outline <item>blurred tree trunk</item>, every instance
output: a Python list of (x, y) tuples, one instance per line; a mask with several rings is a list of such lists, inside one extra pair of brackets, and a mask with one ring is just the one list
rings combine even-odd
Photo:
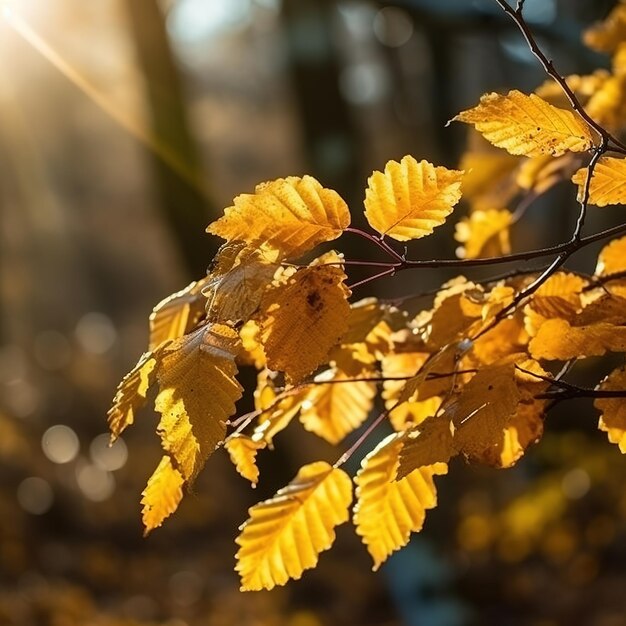
[(353, 120), (339, 87), (340, 67), (336, 53), (336, 45), (332, 38), (333, 28), (333, 13), (336, 9), (336, 2), (329, 0), (283, 0), (282, 17), (288, 48), (288, 62), (305, 145), (305, 151), (311, 174), (320, 179), (323, 184), (340, 192), (347, 201), (354, 200), (358, 189), (358, 199), (362, 196), (358, 157), (360, 152)]
[(123, 0), (133, 34), (138, 62), (145, 79), (145, 92), (152, 125), (152, 134), (157, 150), (150, 153), (158, 198), (166, 222), (177, 241), (179, 252), (190, 274), (195, 277), (203, 274), (215, 251), (204, 231), (210, 219), (203, 179), (203, 169), (200, 157), (189, 126), (181, 77), (170, 46), (165, 25), (165, 18), (157, 0)]

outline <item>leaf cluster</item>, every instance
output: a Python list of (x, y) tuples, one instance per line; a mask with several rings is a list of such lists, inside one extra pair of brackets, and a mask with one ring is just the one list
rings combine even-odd
[[(334, 464), (323, 460), (302, 467), (295, 478), (271, 498), (252, 507), (238, 538), (237, 568), (245, 590), (270, 589), (302, 575), (334, 541), (336, 527), (351, 518), (376, 568), (423, 526), (427, 510), (437, 505), (434, 477), (446, 474), (451, 459), (502, 468), (513, 466), (543, 433), (545, 412), (559, 400), (594, 396), (602, 430), (626, 453), (626, 368), (619, 367), (594, 389), (581, 389), (565, 380), (577, 362), (611, 352), (626, 353), (626, 236), (614, 238), (602, 249), (594, 271), (584, 275), (565, 269), (569, 258), (590, 243), (626, 232), (625, 225), (582, 238), (587, 207), (626, 204), (626, 149), (618, 139), (626, 123), (626, 4), (620, 4), (606, 22), (588, 31), (586, 41), (595, 48), (613, 53), (613, 71), (561, 78), (538, 49), (523, 19), (523, 2), (516, 9), (496, 0), (518, 24), (552, 79), (532, 93), (485, 94), (477, 105), (453, 118), (474, 128), (458, 171), (407, 156), (370, 175), (364, 198), (365, 217), (372, 230), (350, 228), (350, 211), (342, 198), (310, 176), (284, 178), (262, 184), (253, 193), (240, 195), (207, 230), (225, 240), (206, 276), (158, 304), (150, 318), (150, 348), (120, 384), (108, 417), (113, 439), (129, 427), (153, 387), (163, 456), (143, 492), (143, 522), (148, 533), (173, 513), (214, 450), (224, 446), (238, 472), (255, 486), (259, 478), (256, 455), (272, 449), (280, 432), (295, 419), (308, 431), (339, 447), (352, 432), (360, 432)], [(546, 264), (479, 281), (461, 275), (440, 287), (431, 306), (412, 316), (399, 305), (369, 297), (354, 300), (352, 292), (384, 276), (442, 266), (471, 267), (548, 258)], [(512, 254), (509, 234), (534, 199), (562, 181), (577, 186), (579, 205), (572, 237), (557, 247)], [(409, 260), (393, 242), (413, 242), (429, 235), (449, 218), (463, 195), (470, 212), (455, 223), (459, 259)], [(376, 274), (349, 286), (347, 272), (354, 261), (333, 250), (298, 265), (320, 245), (345, 235), (357, 235), (384, 252), (390, 261), (370, 264)], [(236, 378), (242, 365), (258, 371), (254, 412), (236, 416), (236, 405), (244, 391)], [(367, 452), (354, 481), (341, 467), (363, 445)], [(374, 431), (385, 421), (394, 433), (380, 440)]]

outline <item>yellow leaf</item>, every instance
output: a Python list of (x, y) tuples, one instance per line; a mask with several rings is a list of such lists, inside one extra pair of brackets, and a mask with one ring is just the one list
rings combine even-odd
[(602, 249), (599, 255), (595, 272), (596, 275), (601, 276), (611, 275), (616, 273), (626, 271), (626, 236), (613, 240)]
[(513, 317), (504, 319), (493, 328), (485, 333), (473, 342), (471, 356), (477, 359), (481, 365), (490, 365), (512, 354), (525, 350), (528, 340), (528, 335), (525, 331), (521, 315), (515, 314)]
[(442, 224), (461, 198), (461, 180), (464, 172), (434, 166), (426, 161), (417, 162), (412, 156), (405, 156), (400, 162), (388, 161), (384, 173), (376, 170), (369, 179), (365, 202), (365, 215), (370, 225), (380, 233), (401, 241), (421, 238), (433, 232), (434, 228)]
[(572, 326), (568, 321), (561, 319), (552, 319), (547, 321), (540, 327), (538, 332), (529, 345), (531, 355), (536, 359), (557, 360), (563, 361), (603, 355), (608, 351), (617, 352), (626, 352), (626, 327), (618, 326), (608, 323), (600, 323), (583, 326)]
[(291, 421), (299, 411), (309, 389), (309, 384), (299, 388), (291, 388), (277, 394), (273, 381), (267, 369), (259, 373), (257, 380), (257, 387), (254, 393), (255, 410), (262, 412), (252, 437), (253, 441), (265, 441), (271, 448), (274, 436), (288, 426)]
[(332, 546), (335, 538), (334, 528), (349, 519), (348, 509), (352, 500), (352, 487), (350, 479), (342, 470), (335, 468), (324, 462), (317, 462), (302, 467), (293, 481), (286, 487), (278, 491), (275, 496), (249, 509), (249, 518), (241, 527), (242, 532), (236, 540), (239, 547), (236, 569), (240, 573), (243, 591), (270, 589), (277, 585), (283, 585), (290, 579), (299, 579), (304, 570), (315, 567), (318, 561), (318, 555)]
[(193, 330), (204, 315), (206, 299), (202, 293), (207, 284), (208, 276), (198, 281), (192, 282), (184, 289), (169, 296), (156, 305), (149, 318), (150, 332), (149, 349), (154, 350), (163, 342), (177, 339)]
[(261, 244), (266, 244), (278, 251), (284, 257), (299, 257), (321, 243), (336, 239), (350, 223), (350, 215), (347, 205), (335, 191), (325, 188), (316, 180), (309, 176), (280, 179), (257, 186), (254, 194), (243, 194), (234, 199), (234, 205), (225, 209), (225, 215), (208, 227), (207, 231), (230, 241), (240, 240), (257, 247)]
[(521, 395), (517, 385), (514, 364), (496, 365), (481, 369), (461, 390), (458, 394), (445, 404), (442, 415), (454, 424), (454, 447), (469, 459), (480, 462), (495, 448), (501, 446), (505, 430), (521, 399)]
[(152, 530), (162, 525), (163, 521), (176, 510), (183, 496), (182, 488), (184, 483), (183, 477), (172, 465), (170, 457), (165, 454), (150, 479), (142, 494), (141, 504), (143, 505), (142, 518), (145, 529), (144, 536)]
[(481, 136), (476, 133), (488, 149), (466, 151), (460, 162), (459, 168), (465, 172), (463, 179), (463, 198), (470, 201), (475, 209), (489, 209), (495, 206), (504, 206), (512, 200), (518, 191), (513, 174), (518, 165), (519, 160), (503, 151), (497, 150), (483, 140)]
[(259, 341), (260, 329), (258, 323), (254, 320), (249, 320), (240, 327), (239, 334), (241, 340), (243, 351), (238, 362), (243, 365), (252, 365), (258, 370), (263, 369), (266, 365), (266, 358), (262, 346)]
[(465, 245), (457, 249), (457, 255), (461, 258), (476, 258), (506, 255), (511, 252), (509, 237), (509, 227), (511, 223), (512, 215), (507, 209), (492, 209), (488, 210), (477, 210), (456, 224), (455, 240)]
[[(626, 455), (626, 403), (623, 398), (599, 398), (594, 401), (594, 406), (602, 413), (599, 422), (599, 429), (608, 433), (608, 437), (610, 442), (618, 445), (621, 452)], [(607, 391), (626, 390), (626, 368), (622, 367), (615, 370), (601, 382), (598, 389)]]
[(261, 338), (268, 365), (273, 370), (285, 372), (290, 382), (297, 383), (322, 364), (347, 328), (350, 310), (347, 300), (349, 292), (343, 283), (345, 275), (341, 268), (328, 265), (320, 265), (299, 270), (286, 283), (266, 292), (262, 303)]
[[(212, 322), (230, 322), (247, 321), (259, 307), (264, 290), (269, 286), (279, 265), (270, 261), (261, 250), (248, 248), (239, 246), (233, 257), (231, 250), (224, 251), (230, 256), (228, 264), (220, 263), (219, 258), (223, 252), (218, 257), (218, 270), (211, 274), (204, 290), (207, 300), (206, 308), (208, 320)], [(222, 249), (227, 248), (233, 244), (225, 244)]]
[(229, 437), (225, 442), (225, 447), (238, 473), (251, 482), (254, 488), (257, 484), (259, 476), (259, 470), (256, 464), (256, 457), (258, 450), (263, 448), (267, 445), (265, 441), (257, 441), (245, 435), (239, 433)]
[(237, 371), (234, 358), (238, 348), (238, 337), (235, 331), (225, 325), (212, 325), (201, 328), (171, 344), (164, 355), (158, 376), (160, 390), (155, 402), (155, 409), (162, 414), (157, 429), (161, 437), (163, 447), (187, 482), (193, 481), (209, 456), (224, 438), (227, 419), (235, 412), (235, 402), (241, 397), (241, 387), (235, 378)]
[(408, 353), (393, 353), (386, 355), (381, 362), (383, 377), (389, 379), (384, 381), (382, 396), (392, 425), (397, 432), (412, 426), (420, 424), (424, 419), (433, 415), (439, 407), (441, 400), (438, 396), (429, 394), (440, 390), (424, 387), (418, 389), (408, 401), (397, 403), (407, 381), (392, 379), (413, 376), (424, 364), (429, 357), (429, 353)]
[(453, 434), (454, 428), (449, 418), (442, 416), (432, 416), (417, 427), (404, 432), (400, 439), (402, 443), (399, 456), (399, 464), (396, 477), (397, 480), (403, 479), (416, 469), (438, 463), (447, 463), (455, 454)]
[(531, 336), (536, 335), (540, 327), (547, 319), (558, 318), (572, 321), (582, 307), (581, 294), (588, 282), (582, 278), (574, 274), (563, 272), (556, 272), (537, 290), (524, 310), (525, 316), (525, 328)]
[(545, 154), (559, 156), (568, 151), (581, 152), (588, 150), (592, 144), (592, 137), (588, 126), (572, 112), (552, 106), (534, 94), (528, 95), (514, 90), (505, 95), (493, 93), (483, 95), (479, 105), (456, 116), (453, 121), (459, 121), (471, 124), (490, 142), (514, 155), (537, 156)]
[[(626, 204), (626, 158), (601, 157), (594, 170), (590, 186), (589, 203), (600, 207), (617, 204)], [(579, 186), (578, 197), (580, 201), (583, 197), (587, 179), (588, 168), (580, 168), (572, 178), (572, 182)]]
[(560, 157), (555, 158), (550, 154), (540, 155), (526, 159), (520, 166), (516, 178), (516, 182), (521, 188), (529, 191), (533, 191), (536, 195), (543, 194), (556, 184), (571, 177), (572, 167), (576, 165), (575, 158), (572, 153), (567, 153)]
[(503, 468), (508, 468), (514, 465), (523, 455), (528, 447), (540, 439), (543, 433), (543, 415), (545, 408), (545, 401), (539, 400), (522, 400), (517, 406), (515, 413), (511, 416), (504, 429), (503, 438), (492, 448), (484, 451), (482, 461), (488, 465)]
[(367, 418), (373, 406), (373, 401), (376, 391), (376, 383), (360, 380), (350, 383), (350, 378), (344, 373), (336, 369), (329, 369), (315, 377), (314, 383), (301, 406), (300, 419), (305, 429), (314, 433), (334, 445), (340, 443), (347, 435), (360, 426)]
[(154, 352), (145, 352), (134, 368), (123, 378), (118, 387), (112, 405), (107, 414), (109, 426), (111, 433), (111, 441), (115, 441), (124, 430), (134, 422), (135, 414), (145, 403), (148, 391), (156, 379), (155, 367), (161, 356), (162, 348)]
[(402, 444), (398, 435), (393, 434), (383, 440), (363, 461), (355, 479), (357, 502), (354, 509), (354, 521), (357, 533), (361, 537), (374, 561), (373, 569), (377, 570), (382, 563), (395, 551), (407, 544), (411, 533), (421, 531), (425, 518), (426, 510), (436, 507), (437, 501), (433, 475), (447, 473), (447, 464), (441, 463), (416, 469), (404, 478), (394, 481), (399, 463), (399, 454)]
[(622, 43), (626, 41), (626, 5), (620, 2), (611, 12), (605, 21), (595, 24), (584, 32), (584, 42), (590, 47), (601, 52), (611, 52)]

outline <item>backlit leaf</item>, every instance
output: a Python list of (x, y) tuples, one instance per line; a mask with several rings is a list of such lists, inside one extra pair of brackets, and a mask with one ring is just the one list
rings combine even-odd
[[(589, 203), (600, 207), (617, 204), (626, 204), (626, 158), (602, 157), (598, 162), (593, 172), (590, 187)], [(578, 198), (582, 199), (587, 180), (588, 168), (582, 168), (573, 176), (572, 181), (579, 186)]]
[(279, 265), (270, 261), (260, 250), (247, 248), (240, 248), (230, 263), (220, 271), (213, 272), (208, 279), (204, 292), (207, 298), (207, 318), (212, 322), (229, 322), (246, 321), (252, 316), (259, 306), (264, 291), (271, 282)]
[(243, 194), (235, 198), (233, 206), (226, 208), (224, 216), (209, 226), (207, 231), (230, 241), (239, 240), (255, 246), (266, 244), (278, 251), (284, 257), (298, 257), (323, 242), (338, 238), (351, 221), (347, 205), (335, 191), (325, 188), (311, 176), (284, 178), (258, 185), (254, 194)]
[(256, 457), (258, 450), (264, 448), (266, 444), (264, 440), (256, 441), (246, 435), (236, 434), (228, 438), (225, 443), (225, 447), (238, 473), (251, 482), (253, 487), (257, 484), (259, 476), (259, 470), (256, 464)]
[(497, 256), (511, 253), (511, 248), (509, 238), (509, 227), (511, 223), (512, 215), (507, 209), (493, 209), (489, 210), (477, 210), (471, 213), (469, 217), (465, 218), (456, 224), (455, 239), (464, 245), (457, 250), (457, 255), (461, 258), (475, 258)]
[(249, 518), (241, 527), (241, 533), (236, 540), (239, 546), (236, 569), (241, 577), (242, 591), (270, 589), (277, 585), (283, 585), (290, 579), (299, 579), (304, 570), (315, 567), (320, 553), (332, 546), (335, 538), (334, 528), (349, 519), (348, 509), (352, 500), (352, 485), (349, 477), (340, 469), (334, 468), (324, 462), (317, 462), (302, 467), (293, 481), (286, 487), (278, 491), (275, 496), (249, 509)]
[(404, 433), (401, 438), (402, 445), (399, 457), (399, 464), (396, 479), (403, 479), (412, 472), (419, 468), (437, 463), (447, 463), (456, 453), (454, 446), (453, 432), (454, 428), (448, 417), (434, 415), (422, 424)]
[[(618, 445), (621, 452), (626, 454), (626, 398), (599, 398), (594, 401), (594, 406), (601, 411), (601, 416), (599, 422), (599, 426), (600, 430), (607, 432), (608, 436), (610, 442)], [(626, 368), (622, 367), (615, 370), (603, 380), (598, 389), (607, 391), (626, 390)]]
[(376, 391), (376, 383), (359, 380), (350, 383), (350, 378), (337, 369), (329, 369), (315, 377), (314, 383), (301, 406), (300, 419), (305, 429), (314, 433), (332, 444), (337, 444), (366, 420), (373, 406), (373, 401)]
[(149, 349), (154, 350), (163, 342), (177, 339), (193, 330), (204, 314), (206, 299), (202, 293), (208, 282), (209, 276), (200, 280), (192, 282), (184, 289), (169, 296), (156, 305), (149, 318), (150, 332)]
[(552, 319), (547, 321), (540, 327), (538, 332), (529, 345), (531, 355), (536, 359), (561, 360), (577, 359), (594, 356), (601, 356), (610, 351), (615, 352), (626, 352), (626, 326), (615, 326), (609, 323), (600, 323), (583, 326), (572, 326), (568, 321), (561, 319)]
[(115, 441), (124, 430), (134, 422), (136, 412), (145, 404), (147, 393), (156, 379), (156, 369), (157, 361), (161, 356), (162, 350), (158, 349), (155, 353), (151, 352), (144, 353), (136, 365), (122, 380), (119, 385), (111, 407), (107, 414), (109, 426), (111, 433), (111, 441)]
[(584, 36), (584, 40), (587, 45), (600, 52), (611, 52), (621, 44), (626, 41), (626, 5), (620, 2), (617, 6), (615, 6), (605, 21), (597, 23), (585, 31)]
[(266, 292), (262, 304), (264, 316), (261, 322), (261, 339), (269, 367), (274, 370), (284, 372), (291, 382), (297, 383), (323, 363), (332, 348), (347, 329), (350, 309), (347, 299), (349, 292), (343, 283), (345, 275), (341, 268), (328, 265), (320, 265), (299, 270), (286, 283)]
[(442, 224), (461, 198), (461, 186), (462, 172), (435, 166), (426, 161), (417, 162), (412, 156), (405, 156), (400, 163), (393, 161), (388, 162), (383, 172), (375, 171), (369, 179), (365, 202), (365, 215), (371, 226), (380, 233), (401, 241), (421, 238), (433, 232), (434, 228)]
[(238, 348), (238, 337), (235, 331), (225, 325), (212, 325), (198, 330), (172, 343), (165, 354), (158, 373), (159, 391), (155, 403), (156, 410), (161, 413), (158, 429), (164, 449), (169, 453), (175, 466), (189, 483), (193, 481), (209, 456), (224, 438), (226, 429), (225, 423), (235, 410), (235, 402), (241, 397), (241, 387), (236, 380), (235, 354)]
[(147, 485), (142, 494), (141, 504), (143, 505), (142, 514), (142, 519), (145, 529), (144, 534), (146, 535), (152, 530), (162, 525), (163, 521), (176, 510), (183, 496), (182, 488), (184, 483), (184, 479), (178, 470), (173, 467), (169, 456), (164, 455), (155, 471), (148, 481)]
[(437, 503), (436, 492), (433, 476), (447, 473), (447, 464), (441, 463), (416, 469), (401, 480), (395, 481), (401, 446), (400, 435), (390, 435), (379, 444), (363, 461), (355, 479), (357, 502), (354, 509), (354, 518), (357, 534), (361, 536), (374, 562), (373, 570), (377, 570), (382, 563), (394, 552), (408, 543), (411, 532), (418, 532), (422, 528), (427, 510), (435, 507)]
[(588, 150), (592, 144), (592, 136), (586, 124), (570, 111), (554, 107), (534, 94), (528, 95), (514, 90), (505, 95), (494, 93), (482, 95), (479, 105), (456, 116), (453, 120), (472, 124), (490, 142), (514, 155), (537, 156), (545, 154), (559, 156), (568, 151), (581, 152)]

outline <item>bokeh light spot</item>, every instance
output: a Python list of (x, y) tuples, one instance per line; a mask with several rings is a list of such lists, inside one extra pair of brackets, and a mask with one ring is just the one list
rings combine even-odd
[(51, 461), (58, 464), (63, 464), (68, 463), (75, 459), (79, 451), (80, 447), (79, 439), (74, 431), (69, 427), (65, 425), (56, 425), (47, 429), (42, 437), (41, 443), (42, 449), (46, 457)]
[(19, 484), (17, 491), (17, 498), (18, 502), (24, 511), (34, 515), (41, 515), (47, 512), (52, 506), (54, 499), (53, 491), (48, 482), (41, 478), (37, 477), (28, 477)]
[(385, 7), (378, 11), (374, 19), (373, 25), (374, 33), (379, 41), (386, 46), (394, 48), (400, 47), (406, 44), (412, 37), (414, 30), (414, 26), (410, 16), (404, 10), (394, 7)]
[(115, 471), (124, 466), (127, 460), (128, 456), (127, 446), (122, 439), (118, 439), (110, 446), (110, 434), (104, 433), (94, 438), (90, 445), (90, 456), (94, 464), (104, 471)]
[(115, 489), (115, 481), (112, 475), (108, 472), (93, 464), (85, 463), (77, 467), (76, 477), (78, 485), (84, 496), (88, 499), (94, 502), (100, 502), (109, 498), (113, 493)]
[(117, 333), (113, 324), (109, 317), (101, 313), (95, 312), (91, 312), (84, 315), (79, 321), (76, 327), (75, 334), (79, 343), (84, 350), (89, 353), (99, 355), (106, 353), (114, 344), (117, 338)]

